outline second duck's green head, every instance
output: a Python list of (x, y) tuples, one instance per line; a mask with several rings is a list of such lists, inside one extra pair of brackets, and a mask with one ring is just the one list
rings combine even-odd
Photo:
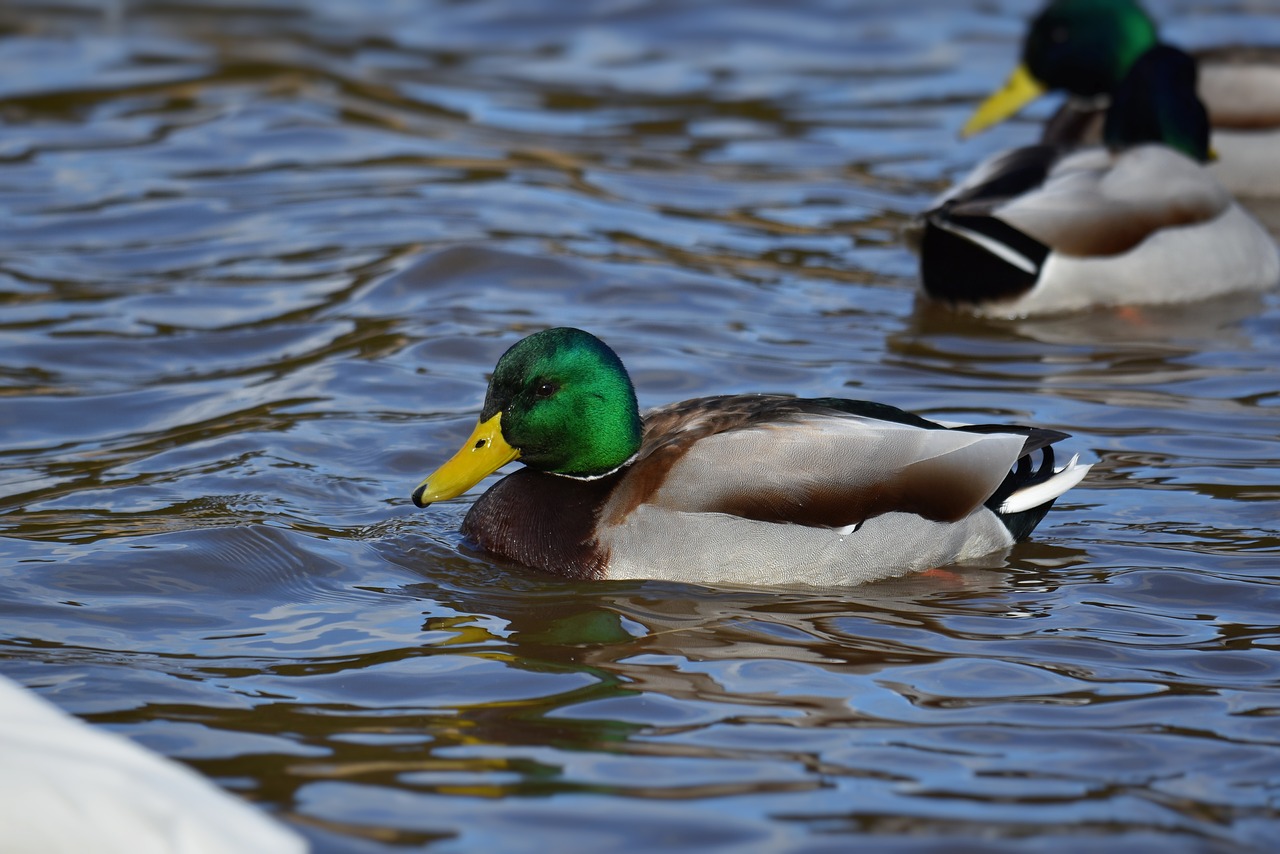
[(1139, 4), (1131, 0), (1054, 0), (1033, 21), (1023, 45), (1022, 61), (1033, 77), (1049, 90), (1064, 90), (1078, 96), (1106, 95), (1116, 88), (1137, 59), (1158, 42), (1156, 25)]
[(458, 453), (419, 485), (412, 495), (418, 507), (460, 494), (514, 458), (537, 470), (579, 478), (594, 478), (610, 473), (627, 462), (640, 447), (642, 428), (635, 392), (626, 370), (615, 353), (598, 338), (578, 328), (561, 327), (540, 331), (514, 344), (498, 361), (488, 387), (486, 399), (475, 429)]
[(1031, 23), (1023, 43), (1021, 60), (1002, 88), (986, 99), (977, 109), (962, 130), (963, 135), (972, 135), (1004, 120), (1047, 91), (1066, 91), (1077, 97), (1105, 96), (1114, 91), (1137, 59), (1159, 42), (1155, 23), (1135, 0), (1052, 0)]

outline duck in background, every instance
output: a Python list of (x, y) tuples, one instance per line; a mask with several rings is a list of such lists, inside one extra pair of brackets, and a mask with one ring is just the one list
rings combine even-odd
[(1210, 159), (1208, 117), (1196, 94), (1197, 69), (1194, 59), (1176, 48), (1157, 44), (1131, 63), (1122, 82), (1112, 91), (1103, 129), (1104, 145), (1080, 148), (1045, 142), (992, 156), (923, 215), (920, 241), (921, 277), (925, 292), (934, 299), (987, 316), (1018, 317), (1113, 305), (1177, 303), (1239, 291), (1264, 291), (1280, 280), (1280, 255), (1271, 236), (1202, 165)]
[(598, 338), (577, 328), (552, 328), (518, 341), (498, 360), (476, 428), (455, 455), (415, 489), (411, 498), (418, 507), (461, 495), (484, 477), (517, 458), (525, 466), (492, 486), (470, 507), (462, 532), (491, 554), (575, 580), (662, 579), (696, 583), (763, 584), (854, 584), (970, 560), (1007, 549), (1032, 531), (1055, 501), (1089, 471), (1075, 459), (1056, 469), (1052, 446), (1068, 436), (1052, 430), (1002, 425), (952, 426), (936, 423), (887, 405), (835, 398), (803, 399), (777, 395), (741, 394), (687, 400), (640, 415), (632, 383), (618, 355)]
[(82, 722), (9, 679), (0, 676), (0, 851), (10, 854), (239, 854), (246, 852), (304, 854), (310, 847), (302, 837), (179, 763), (149, 751), (123, 737)]
[[(1074, 146), (1100, 144), (1108, 100), (1137, 59), (1160, 42), (1155, 22), (1135, 0), (1054, 0), (1032, 21), (1023, 43), (1021, 61), (1003, 87), (981, 104), (961, 132), (970, 136), (1007, 118), (1047, 91), (1067, 92), (1066, 102), (1045, 125), (1041, 143)], [(1280, 47), (1217, 47), (1196, 53), (1200, 71), (1198, 95), (1207, 108), (1212, 130), (1211, 145), (1216, 157), (1210, 169), (1228, 191), (1239, 197), (1280, 197)]]

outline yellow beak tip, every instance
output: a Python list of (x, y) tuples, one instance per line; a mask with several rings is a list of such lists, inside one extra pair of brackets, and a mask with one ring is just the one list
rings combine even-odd
[(981, 103), (960, 131), (960, 138), (967, 138), (996, 124), (1015, 114), (1032, 101), (1044, 94), (1046, 90), (1044, 85), (1034, 78), (1025, 65), (1019, 64), (1001, 89), (994, 93)]
[(470, 436), (454, 456), (417, 486), (411, 496), (414, 505), (422, 509), (432, 503), (460, 496), (488, 475), (520, 456), (519, 452), (508, 444), (501, 434), (500, 414), (496, 414), (487, 421), (478, 423)]

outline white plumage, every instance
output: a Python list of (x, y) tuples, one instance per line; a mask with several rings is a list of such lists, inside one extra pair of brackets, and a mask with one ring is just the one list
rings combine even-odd
[(145, 749), (123, 737), (83, 723), (10, 680), (0, 676), (0, 851), (4, 854), (300, 854), (309, 848), (300, 836), (197, 774), (194, 770)]

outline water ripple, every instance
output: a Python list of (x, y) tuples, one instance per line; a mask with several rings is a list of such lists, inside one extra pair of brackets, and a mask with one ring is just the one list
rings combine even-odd
[[(301, 827), (322, 851), (768, 850), (1129, 851), (1265, 852), (1280, 829), (1276, 560), (1280, 299), (1271, 293), (1188, 307), (1010, 322), (978, 321), (922, 303), (901, 231), (915, 211), (987, 153), (1028, 140), (1050, 103), (973, 141), (953, 138), (973, 102), (1008, 70), (1030, 0), (997, 6), (932, 0), (887, 4), (550, 0), (404, 3), (398, 0), (53, 4), (17, 0), (0, 11), (0, 456), (0, 669), (70, 710), (187, 762)], [(871, 397), (942, 418), (1022, 420), (1065, 430), (1097, 466), (1008, 557), (848, 590), (565, 583), (483, 556), (456, 533), (470, 498), (413, 510), (407, 493), (471, 428), (496, 357), (528, 331), (556, 323), (592, 328), (623, 354), (645, 406), (706, 393), (767, 390)], [(1280, 17), (1262, 5), (1206, 0), (1162, 8), (1170, 33), (1196, 42), (1280, 41)], [(1256, 212), (1280, 235), (1274, 205)]]

